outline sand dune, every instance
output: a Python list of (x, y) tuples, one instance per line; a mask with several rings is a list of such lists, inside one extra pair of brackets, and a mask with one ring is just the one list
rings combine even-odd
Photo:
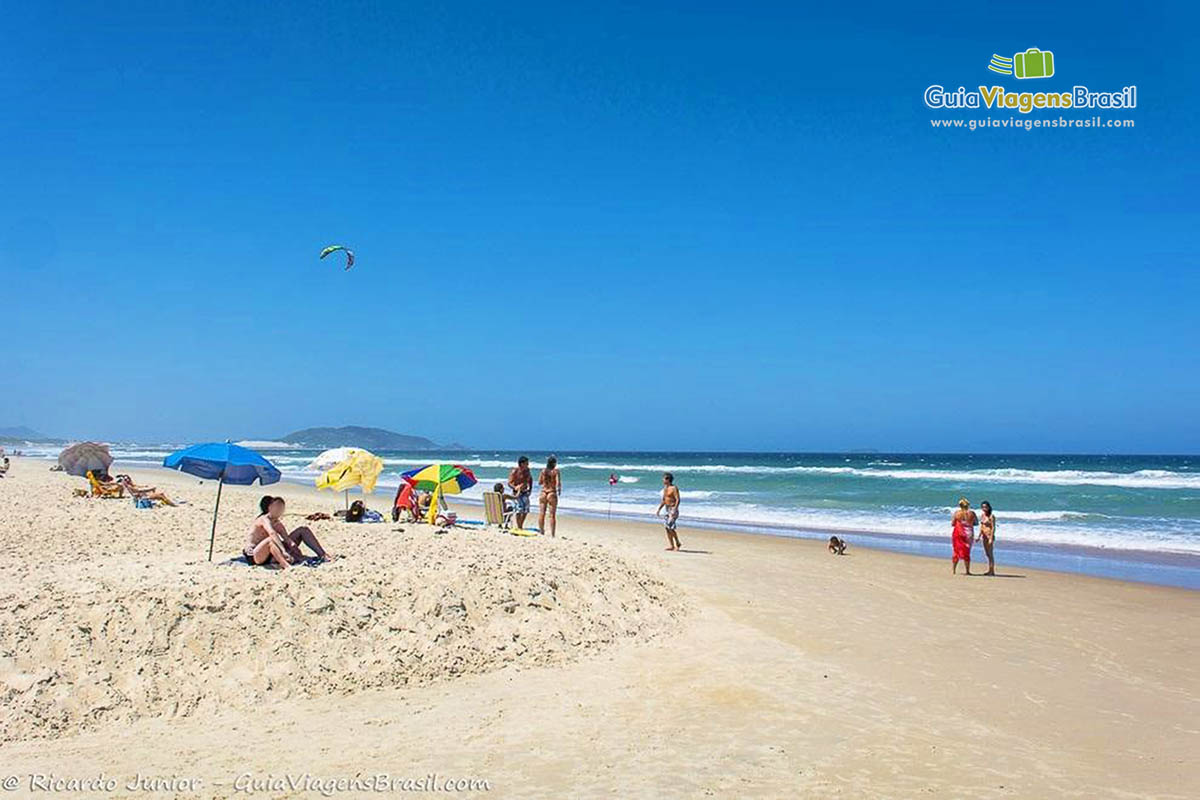
[[(313, 568), (295, 568), (284, 573), (237, 564), (209, 564), (195, 557), (205, 551), (209, 509), (199, 505), (211, 489), (175, 480), (172, 492), (185, 491), (196, 503), (188, 507), (141, 510), (122, 500), (64, 499), (78, 482), (61, 475), (37, 476), (23, 470), (5, 481), (0, 517), (21, 520), (21, 508), (31, 502), (47, 511), (24, 519), (1, 540), (5, 564), (0, 573), (0, 741), (69, 735), (107, 722), (211, 712), (223, 708), (249, 708), (270, 700), (321, 696), (449, 679), (513, 664), (554, 664), (622, 639), (647, 639), (672, 628), (685, 607), (655, 578), (602, 548), (577, 542), (550, 542), (461, 530), (439, 535), (429, 526), (314, 524), (327, 546), (347, 557)], [(259, 490), (225, 490), (220, 553), (235, 552)], [(293, 526), (319, 502), (298, 495), (287, 521)], [(41, 540), (40, 557), (28, 558), (30, 542)]]

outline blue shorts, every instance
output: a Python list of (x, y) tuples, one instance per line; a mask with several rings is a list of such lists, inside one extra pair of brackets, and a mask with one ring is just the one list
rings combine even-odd
[(514, 501), (514, 509), (515, 513), (528, 514), (530, 511), (530, 492), (523, 492), (518, 494)]

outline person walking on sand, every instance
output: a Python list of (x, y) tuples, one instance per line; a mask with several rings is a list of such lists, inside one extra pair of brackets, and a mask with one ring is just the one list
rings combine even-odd
[(561, 474), (557, 466), (557, 460), (555, 456), (550, 456), (547, 461), (546, 466), (539, 475), (538, 481), (541, 488), (539, 500), (539, 531), (545, 533), (547, 529), (547, 511), (549, 514), (549, 532), (552, 537), (556, 537), (556, 513), (558, 500), (562, 490), (562, 483)]
[(678, 551), (682, 547), (677, 534), (676, 527), (679, 514), (680, 495), (678, 489), (674, 484), (673, 474), (668, 472), (663, 474), (663, 490), (660, 504), (655, 513), (659, 515), (665, 510), (664, 524), (666, 531), (668, 546), (665, 550), (672, 551)]
[(970, 508), (969, 501), (965, 498), (960, 498), (957, 510), (953, 513), (952, 544), (953, 549), (952, 562), (952, 574), (956, 574), (958, 561), (962, 560), (965, 565), (966, 575), (970, 576), (970, 554), (971, 546), (974, 536), (974, 527), (978, 521), (975, 513)]
[(995, 576), (994, 551), (994, 545), (996, 522), (990, 502), (985, 500), (981, 504), (982, 517), (979, 522), (980, 531), (978, 539), (982, 541), (988, 562), (988, 570), (984, 575)]
[(509, 473), (508, 484), (513, 491), (516, 528), (523, 529), (525, 521), (530, 511), (530, 499), (533, 482), (528, 456), (521, 456), (518, 460), (517, 466)]

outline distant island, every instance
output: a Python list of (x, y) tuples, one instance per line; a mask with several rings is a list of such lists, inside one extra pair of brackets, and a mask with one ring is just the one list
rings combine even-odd
[(58, 443), (64, 440), (47, 436), (26, 426), (17, 426), (13, 427), (0, 427), (0, 444), (23, 444), (27, 442), (52, 443)]
[(355, 446), (371, 449), (418, 450), (462, 449), (462, 445), (457, 444), (441, 445), (425, 437), (399, 433), (379, 428), (355, 426), (317, 427), (299, 430), (277, 438), (281, 441), (312, 447), (328, 448), (346, 446)]

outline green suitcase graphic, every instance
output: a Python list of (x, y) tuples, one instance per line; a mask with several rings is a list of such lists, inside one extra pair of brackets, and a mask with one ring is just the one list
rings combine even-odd
[(1030, 48), (1023, 53), (1014, 54), (1014, 73), (1017, 78), (1021, 79), (1050, 77), (1054, 75), (1054, 60), (1052, 51), (1042, 51), (1036, 48)]

